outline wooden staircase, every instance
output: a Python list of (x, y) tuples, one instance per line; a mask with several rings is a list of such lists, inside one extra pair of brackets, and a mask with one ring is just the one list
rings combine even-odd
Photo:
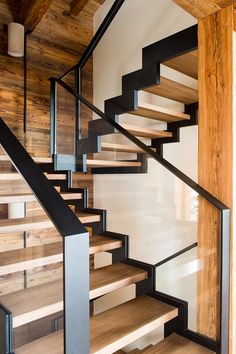
[[(198, 104), (198, 90), (185, 84), (160, 75), (160, 64), (153, 60), (150, 56), (151, 45), (143, 49), (143, 65), (142, 69), (132, 72), (122, 77), (122, 95), (111, 98), (105, 101), (105, 115), (118, 123), (130, 133), (144, 142), (150, 147), (162, 154), (163, 144), (175, 142), (179, 142), (179, 129), (181, 128), (198, 124), (197, 120)], [(142, 151), (136, 147), (133, 148), (131, 142), (124, 143), (119, 140), (119, 132), (106, 122), (101, 119), (89, 121), (88, 134), (88, 138), (78, 140), (78, 152), (84, 155), (96, 153), (93, 159), (83, 159), (79, 165), (79, 171), (86, 172), (88, 168), (93, 174), (116, 173), (147, 173), (147, 167), (146, 160), (148, 156)], [(165, 60), (160, 63), (164, 66), (175, 70), (179, 73), (183, 74), (193, 81), (197, 81), (198, 71), (198, 52), (195, 48), (182, 55), (176, 56), (170, 60)], [(166, 106), (145, 102), (138, 92), (144, 92), (153, 98), (160, 97), (165, 98)], [(151, 127), (139, 124), (139, 116), (148, 122), (152, 122)], [(182, 111), (176, 109), (170, 108), (170, 102), (177, 104), (182, 105)], [(113, 144), (107, 138), (112, 134), (116, 134), (118, 137)], [(197, 39), (194, 27), (192, 31), (193, 42)], [(124, 113), (126, 117), (125, 123), (121, 120)], [(99, 153), (102, 153), (102, 160), (99, 160)], [(166, 125), (166, 129), (162, 127), (164, 122)], [(155, 57), (155, 51), (151, 54)], [(131, 154), (136, 154), (136, 158)], [(160, 124), (163, 124), (160, 130)]]
[[(142, 293), (136, 298), (90, 318), (90, 353), (103, 354), (113, 353), (155, 329), (169, 322), (178, 316), (179, 308), (146, 295)], [(56, 316), (63, 311), (63, 282), (62, 273), (58, 279), (29, 287), (0, 296), (0, 304), (10, 311), (12, 315), (12, 332), (50, 316)], [(127, 257), (120, 256), (120, 260), (116, 263), (96, 269), (90, 269), (90, 300), (96, 299), (107, 294), (132, 284), (141, 284), (150, 278), (150, 273), (141, 262), (139, 266), (132, 265)], [(0, 277), (11, 275), (21, 271), (27, 272), (37, 268), (55, 264), (62, 264), (63, 258), (62, 240), (58, 237), (55, 241), (35, 246), (8, 250), (1, 253), (0, 264)], [(104, 215), (96, 210), (86, 208), (81, 210), (74, 209), (77, 216), (91, 231), (95, 225), (95, 231), (103, 230), (100, 234), (91, 233), (90, 238), (90, 246), (89, 251), (90, 255), (102, 252), (112, 252), (126, 248), (127, 244), (124, 240), (125, 236), (108, 233), (100, 226), (104, 224)], [(0, 220), (0, 237), (7, 233), (49, 229), (53, 229), (53, 225), (42, 210), (40, 215), (29, 217)], [(41, 353), (48, 349), (53, 354), (63, 353), (63, 329), (14, 348), (14, 354)], [(140, 352), (147, 353), (165, 353), (167, 349), (171, 353), (173, 341), (177, 343), (174, 347), (175, 351), (178, 346), (183, 350), (191, 350), (191, 353), (210, 353), (212, 352), (181, 337), (172, 335), (158, 345)], [(35, 202), (34, 196), (27, 191), (20, 194), (8, 194), (1, 196), (0, 203), (6, 204)], [(81, 202), (85, 194), (70, 188), (66, 191), (66, 187), (69, 183), (65, 173), (66, 178), (61, 181), (64, 185), (62, 195), (67, 204)], [(50, 178), (55, 175), (47, 173), (48, 179), (56, 184), (58, 180)], [(13, 184), (21, 178), (11, 180)]]
[[(162, 302), (148, 296), (142, 295), (130, 301), (92, 317), (90, 321), (91, 331), (91, 353), (111, 353), (121, 348), (163, 324), (178, 316), (178, 308)], [(12, 331), (16, 330), (48, 316), (56, 316), (63, 311), (63, 281), (62, 273), (59, 279), (48, 281), (38, 285), (26, 287), (21, 290), (3, 294), (1, 290), (0, 304), (10, 311), (12, 315)], [(34, 246), (17, 249), (10, 249), (1, 253), (0, 264), (0, 273), (1, 277), (12, 275), (22, 271), (26, 272), (42, 267), (55, 264), (61, 265), (63, 260), (63, 254), (62, 239), (58, 236), (56, 241)], [(90, 301), (132, 284), (140, 284), (148, 280), (150, 275), (147, 269), (131, 265), (127, 257), (123, 257), (122, 253), (127, 254), (127, 252), (121, 252), (120, 261), (116, 263), (96, 269), (90, 269)], [(75, 212), (77, 216), (90, 230), (94, 230), (90, 236), (90, 246), (89, 251), (90, 255), (102, 252), (111, 252), (127, 248), (124, 236), (108, 233), (103, 229), (104, 215), (96, 210), (85, 208), (81, 211), (76, 208)], [(0, 237), (10, 233), (31, 232), (37, 230), (53, 230), (53, 224), (42, 210), (40, 215), (28, 217), (0, 220)], [(14, 353), (40, 353), (49, 349), (51, 353), (63, 353), (63, 331), (59, 331), (15, 348)], [(35, 202), (35, 197), (27, 190), (25, 193), (15, 194), (6, 194), (0, 197), (0, 203), (7, 204)], [(60, 181), (65, 185), (61, 194), (67, 204), (81, 202), (85, 194), (70, 188), (66, 191), (66, 187), (69, 183), (65, 174), (65, 179)], [(14, 184), (21, 180), (19, 176), (13, 179), (9, 178), (11, 174), (16, 176), (15, 172), (9, 172), (0, 177), (3, 184), (5, 176)], [(58, 175), (48, 173), (47, 176), (51, 182), (56, 184)], [(94, 231), (102, 230), (101, 234), (95, 234)]]
[[(90, 324), (90, 354), (110, 354), (118, 351), (161, 326), (165, 326), (166, 338), (160, 343), (142, 350), (135, 350), (130, 353), (163, 354), (167, 353), (178, 354), (209, 354), (214, 352), (206, 348), (206, 340), (202, 342), (204, 347), (183, 336), (187, 319), (187, 308), (184, 302), (155, 292), (155, 275), (154, 266), (130, 259), (128, 252), (128, 236), (106, 231), (106, 212), (88, 207), (86, 188), (72, 188), (69, 171), (55, 171), (55, 160), (34, 158), (45, 175), (90, 233), (89, 244), (89, 255), (107, 252), (112, 254), (112, 264), (95, 269), (90, 266), (90, 302), (132, 284), (136, 290), (136, 297), (126, 302), (95, 315), (91, 311)], [(49, 237), (40, 239), (40, 244), (28, 245), (26, 236), (22, 248), (11, 246), (1, 253), (0, 262), (0, 277), (7, 278), (23, 271), (25, 281), (24, 288), (7, 292), (0, 291), (0, 304), (11, 316), (11, 339), (15, 338), (29, 326), (48, 318), (54, 321), (63, 316), (63, 241), (55, 230), (54, 225), (42, 208), (38, 205), (37, 212), (33, 215), (16, 218), (0, 219), (0, 238), (13, 233), (23, 233), (23, 237), (32, 232), (45, 233)], [(133, 124), (122, 124), (123, 128), (138, 137), (151, 139), (151, 148), (158, 150), (163, 143), (178, 141), (177, 132), (181, 127), (197, 124), (196, 117), (198, 94), (196, 90), (163, 77), (159, 77), (153, 67), (151, 78), (142, 80), (146, 67), (138, 71), (127, 75), (122, 78), (123, 92), (121, 96), (105, 101), (105, 113), (113, 118), (128, 112), (138, 118), (139, 116), (159, 122), (167, 123), (167, 130), (140, 127)], [(91, 169), (93, 173), (127, 173), (146, 172), (146, 155), (136, 145), (101, 141), (99, 151), (92, 149), (89, 136), (81, 146), (84, 154), (115, 151), (119, 153), (137, 154), (137, 160), (86, 159), (86, 169)], [(64, 354), (64, 335), (63, 326), (35, 338), (23, 338), (13, 343), (14, 354), (40, 354), (46, 352), (53, 354)], [(10, 170), (0, 174), (0, 183), (12, 183), (12, 192), (0, 196), (0, 204), (10, 204), (21, 203), (27, 207), (27, 203), (38, 203), (33, 194), (27, 189), (16, 193), (16, 183), (22, 182), (22, 177), (17, 173)], [(186, 104), (184, 112), (176, 112), (168, 108), (137, 101), (137, 89)], [(164, 64), (196, 79), (197, 52), (195, 50), (180, 57), (164, 62)], [(118, 134), (113, 128), (98, 120), (90, 122), (89, 129), (94, 139), (104, 135)], [(51, 276), (42, 281), (28, 282), (27, 275), (39, 269), (47, 271), (48, 266), (57, 269), (55, 277)], [(0, 162), (7, 162), (7, 157), (2, 155)], [(191, 66), (185, 64), (191, 57)]]

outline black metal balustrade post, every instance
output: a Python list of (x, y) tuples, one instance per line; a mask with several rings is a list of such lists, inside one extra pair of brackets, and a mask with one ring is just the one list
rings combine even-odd
[(51, 78), (49, 79), (50, 81), (50, 152), (51, 156), (55, 155), (57, 151), (56, 136), (57, 113), (57, 83), (55, 79)]

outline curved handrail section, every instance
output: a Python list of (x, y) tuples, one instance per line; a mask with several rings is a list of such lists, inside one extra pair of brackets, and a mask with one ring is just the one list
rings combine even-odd
[(67, 205), (59, 193), (55, 189), (44, 174), (24, 148), (3, 120), (4, 119), (0, 118), (0, 143), (17, 170), (22, 176), (51, 220), (60, 234), (63, 238), (68, 236), (87, 233), (87, 231), (84, 226)]
[(59, 79), (55, 78), (51, 78), (51, 80), (55, 80), (59, 84), (67, 91), (80, 101), (90, 109), (101, 118), (111, 125), (123, 135), (131, 141), (146, 153), (151, 156), (164, 167), (181, 180), (186, 184), (218, 209), (221, 210), (229, 210), (229, 208), (205, 189), (194, 181), (189, 177), (153, 150), (147, 146), (141, 141), (128, 131), (119, 124), (106, 115), (99, 109), (87, 100), (81, 95), (63, 81)]

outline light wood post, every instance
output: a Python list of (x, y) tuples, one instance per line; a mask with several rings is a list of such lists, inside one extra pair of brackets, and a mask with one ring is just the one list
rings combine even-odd
[[(233, 208), (233, 169), (234, 135), (234, 122), (235, 116), (233, 108), (235, 99), (234, 78), (234, 48), (235, 40), (234, 36), (233, 5), (199, 20), (199, 138), (199, 183), (228, 206)], [(218, 213), (200, 199), (198, 238), (199, 244), (199, 257), (203, 260), (204, 268), (199, 274), (198, 279), (198, 331), (203, 334), (215, 338), (219, 337), (216, 329), (219, 317), (217, 309), (218, 303), (216, 296), (219, 292), (218, 254), (219, 248), (218, 222), (219, 223)], [(234, 277), (234, 265), (231, 258), (231, 333), (230, 354), (236, 353), (236, 349), (233, 345), (235, 334), (233, 330), (233, 300), (235, 293), (233, 281)], [(235, 244), (232, 227), (231, 236), (231, 257), (234, 253)]]

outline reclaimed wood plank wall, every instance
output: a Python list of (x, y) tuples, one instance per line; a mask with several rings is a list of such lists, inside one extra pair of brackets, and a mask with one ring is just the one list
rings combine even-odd
[[(14, 21), (14, 15), (18, 11), (17, 6), (18, 1), (0, 0), (0, 115), (14, 132), (30, 153), (35, 156), (49, 156), (50, 122), (50, 87), (48, 78), (52, 76), (57, 77), (77, 63), (85, 50), (93, 35), (93, 16), (100, 4), (91, 0), (78, 17), (69, 16), (70, 0), (54, 0), (34, 32), (28, 36), (28, 96), (27, 103), (28, 109), (27, 116), (28, 122), (27, 133), (23, 134), (23, 91), (24, 87), (23, 72), (23, 58), (14, 58), (7, 55), (7, 23)], [(0, 296), (15, 291), (56, 279), (62, 275), (62, 264), (55, 264), (44, 267), (36, 268), (29, 271), (16, 273), (0, 277)], [(73, 145), (71, 137), (74, 127), (73, 110), (74, 112), (73, 99), (61, 91), (58, 104), (60, 109), (58, 117), (61, 130), (59, 135), (61, 139), (58, 147), (62, 153), (69, 153)], [(29, 326), (25, 326), (16, 331), (14, 340), (17, 345), (25, 343), (49, 332), (52, 316), (45, 320), (41, 320)], [(27, 232), (27, 247), (58, 241), (59, 235), (54, 229), (49, 229), (38, 232)], [(23, 233), (12, 234), (2, 235), (0, 242), (0, 252), (24, 247)], [(92, 102), (92, 82), (93, 68), (91, 59), (83, 72), (83, 94)], [(93, 200), (93, 182), (92, 175), (86, 175), (76, 174), (74, 180), (74, 187), (89, 187), (89, 205), (92, 206)], [(23, 182), (16, 182), (13, 187), (11, 183), (2, 182), (0, 184), (0, 194), (6, 194), (23, 193), (29, 189)], [(83, 122), (82, 129), (86, 132), (88, 121), (92, 118), (92, 114), (83, 108)], [(7, 215), (7, 206), (1, 206), (0, 217), (4, 219)], [(0, 165), (5, 171), (9, 171), (9, 165)], [(27, 212), (34, 213), (32, 202)], [(37, 204), (34, 210), (37, 214)]]

